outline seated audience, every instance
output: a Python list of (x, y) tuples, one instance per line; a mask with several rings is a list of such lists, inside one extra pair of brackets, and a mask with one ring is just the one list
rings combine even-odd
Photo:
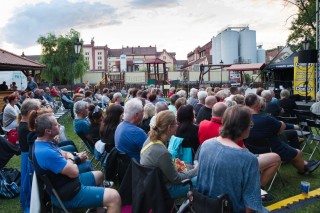
[(282, 116), (286, 116), (287, 117), (291, 116), (295, 116), (295, 114), (294, 109), (298, 109), (294, 99), (290, 98), (290, 92), (287, 90), (285, 89), (281, 91), (280, 94), (281, 99), (278, 102), (279, 106), (283, 108), (284, 112), (280, 115)]
[(84, 101), (79, 101), (75, 103), (74, 107), (75, 119), (74, 118), (73, 124), (74, 132), (80, 137), (85, 139), (89, 142), (92, 149), (93, 151), (95, 142), (94, 140), (90, 134), (90, 123), (88, 119), (87, 120), (88, 112), (88, 103)]
[(175, 134), (178, 125), (175, 116), (173, 112), (169, 110), (161, 111), (157, 116), (155, 125), (151, 128), (148, 140), (146, 140), (141, 151), (141, 157), (140, 164), (145, 166), (158, 167), (161, 171), (165, 182), (170, 194), (173, 199), (185, 197), (188, 191), (189, 186), (182, 186), (181, 181), (188, 178), (192, 179), (192, 180), (195, 185), (197, 172), (198, 170), (197, 165), (192, 170), (178, 172), (175, 166), (172, 161), (171, 155), (167, 149), (167, 143), (171, 136)]
[(115, 134), (115, 145), (118, 150), (122, 153), (127, 154), (131, 158), (135, 158), (139, 163), (140, 159), (140, 151), (143, 145), (143, 144), (147, 137), (146, 133), (140, 128), (138, 126), (142, 120), (143, 114), (143, 107), (142, 103), (139, 99), (133, 98), (126, 102), (124, 109), (124, 117), (122, 122), (117, 126)]
[(290, 162), (298, 171), (298, 173), (302, 174), (311, 173), (319, 167), (320, 161), (304, 161), (301, 150), (296, 149), (285, 143), (278, 135), (286, 129), (286, 125), (281, 121), (275, 119), (270, 116), (260, 113), (261, 109), (260, 98), (255, 94), (250, 93), (246, 95), (245, 102), (247, 106), (251, 108), (253, 125), (251, 129), (250, 133), (248, 137), (245, 141), (245, 145), (252, 153), (257, 154), (267, 153), (271, 150), (279, 155), (282, 161), (286, 162)]
[(205, 100), (205, 105), (200, 109), (196, 119), (196, 123), (199, 124), (200, 124), (201, 121), (206, 120), (211, 120), (212, 114), (212, 107), (217, 103), (217, 99), (213, 96), (207, 96)]
[(8, 130), (14, 129), (18, 127), (17, 119), (20, 112), (20, 111), (17, 105), (19, 101), (17, 96), (15, 95), (9, 95), (8, 98), (8, 102), (5, 107), (3, 113), (3, 126), (6, 130), (10, 131)]
[(316, 94), (316, 98), (317, 102), (313, 104), (312, 105), (310, 108), (310, 110), (313, 114), (318, 115), (320, 115), (320, 92), (319, 90)]
[(90, 121), (90, 135), (93, 141), (95, 142), (99, 140), (100, 140), (100, 134), (99, 132), (102, 120), (103, 120), (103, 113), (102, 109), (98, 106), (96, 106), (92, 104), (90, 104), (88, 108), (88, 117)]
[[(58, 124), (53, 114), (49, 113), (38, 116), (36, 120), (35, 129), (38, 135), (34, 148), (33, 158), (36, 174), (47, 174), (48, 177), (60, 196), (65, 197), (64, 201), (62, 201), (66, 208), (97, 208), (97, 211), (106, 211), (102, 208), (107, 206), (107, 212), (121, 212), (121, 199), (117, 191), (113, 189), (101, 187), (103, 183), (103, 173), (100, 171), (94, 171), (82, 173), (80, 174), (77, 165), (79, 162), (78, 158), (67, 152), (65, 152), (58, 148), (53, 141), (55, 136), (59, 134), (59, 129)], [(57, 199), (50, 193), (53, 205), (59, 206)], [(75, 186), (71, 188), (66, 187), (66, 185), (72, 185)]]
[(237, 105), (227, 109), (222, 118), (222, 126), (220, 130), (220, 136), (216, 138), (210, 139), (202, 144), (199, 156), (199, 164), (198, 179), (196, 187), (201, 194), (214, 198), (222, 194), (227, 194), (230, 198), (232, 202), (233, 212), (267, 212), (262, 205), (260, 190), (259, 170), (257, 158), (251, 153), (237, 145), (237, 141), (242, 140), (248, 137), (250, 131), (251, 119), (251, 113), (249, 108), (241, 105)]
[(68, 93), (68, 90), (65, 88), (64, 87), (61, 91), (61, 100), (65, 109), (73, 109), (73, 103), (74, 103), (72, 99)]
[(104, 119), (101, 125), (100, 130), (101, 141), (106, 144), (105, 145), (105, 150), (109, 153), (115, 146), (115, 141), (114, 137), (116, 129), (119, 124), (122, 120), (123, 114), (124, 111), (122, 106), (114, 104), (107, 109), (105, 118)]
[(202, 107), (203, 105), (204, 107), (206, 96), (207, 98), (208, 94), (206, 91), (199, 91), (197, 95), (198, 97), (199, 102), (195, 105), (194, 109), (195, 113), (195, 117), (197, 117), (198, 113)]
[(144, 130), (147, 135), (150, 130), (150, 122), (153, 116), (155, 116), (156, 111), (156, 107), (152, 104), (151, 103), (147, 103), (144, 107), (144, 111), (142, 121), (139, 126), (140, 128)]
[(194, 118), (195, 120), (193, 108), (191, 105), (185, 105), (180, 107), (177, 113), (177, 121), (179, 122), (177, 130), (175, 136), (182, 138), (183, 138), (182, 146), (185, 147), (191, 147), (193, 151), (195, 154), (199, 146), (199, 142), (198, 133), (199, 128), (198, 126), (194, 124)]

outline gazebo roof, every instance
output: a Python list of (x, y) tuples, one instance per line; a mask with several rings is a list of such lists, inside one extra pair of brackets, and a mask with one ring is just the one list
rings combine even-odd
[(24, 70), (42, 70), (45, 66), (45, 65), (38, 63), (27, 58), (16, 55), (0, 48), (0, 71), (5, 71)]
[(149, 59), (144, 61), (145, 64), (165, 64), (166, 62), (158, 58), (154, 58), (156, 59)]
[(253, 64), (235, 64), (227, 68), (228, 71), (247, 71), (262, 70), (265, 66), (265, 64), (263, 63), (255, 63)]

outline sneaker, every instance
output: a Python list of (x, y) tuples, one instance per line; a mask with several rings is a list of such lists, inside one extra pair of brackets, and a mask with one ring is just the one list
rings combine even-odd
[(320, 161), (319, 161), (311, 160), (313, 161), (308, 161), (308, 163), (305, 167), (305, 169), (306, 173), (310, 174), (311, 173), (317, 169), (320, 165)]
[(114, 184), (114, 183), (115, 182), (111, 181), (104, 180), (103, 182), (103, 186), (106, 188), (112, 188)]

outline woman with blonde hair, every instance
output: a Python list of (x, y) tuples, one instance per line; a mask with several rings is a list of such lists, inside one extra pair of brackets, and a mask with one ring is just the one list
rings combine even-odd
[(145, 142), (141, 151), (141, 155), (140, 164), (145, 166), (158, 167), (161, 171), (165, 182), (169, 192), (172, 198), (174, 199), (186, 196), (188, 190), (188, 186), (181, 185), (181, 181), (188, 178), (191, 179), (195, 184), (198, 168), (196, 164), (193, 169), (186, 171), (185, 169), (179, 173), (176, 167), (172, 160), (172, 156), (167, 149), (167, 144), (171, 136), (175, 134), (178, 126), (174, 112), (169, 110), (165, 110), (157, 114), (156, 121), (155, 125), (151, 129), (149, 134), (149, 138)]
[(146, 133), (147, 135), (150, 130), (150, 122), (152, 118), (156, 113), (156, 109), (154, 105), (151, 103), (147, 103), (144, 107), (144, 111), (142, 121), (140, 125), (139, 125), (141, 129), (143, 129)]

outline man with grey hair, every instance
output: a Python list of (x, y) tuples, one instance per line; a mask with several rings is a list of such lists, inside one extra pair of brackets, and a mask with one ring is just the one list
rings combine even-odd
[(21, 177), (20, 196), (20, 200), (22, 207), (23, 212), (27, 211), (30, 207), (31, 189), (31, 188), (33, 169), (32, 163), (30, 166), (30, 162), (28, 159), (29, 144), (27, 139), (30, 132), (28, 126), (28, 113), (33, 110), (37, 110), (40, 109), (41, 105), (40, 101), (37, 99), (26, 99), (23, 103), (20, 110), (21, 114), (21, 120), (18, 127), (18, 133), (19, 143), (21, 151)]
[(207, 98), (208, 94), (206, 91), (199, 91), (197, 95), (198, 97), (199, 102), (198, 102), (194, 108), (195, 114), (196, 118), (197, 116), (199, 111), (202, 107), (203, 105), (204, 107), (206, 96)]
[(274, 117), (276, 117), (283, 113), (283, 109), (279, 106), (277, 102), (272, 102), (272, 95), (270, 91), (271, 90), (263, 90), (261, 93), (261, 97), (264, 98), (266, 105), (265, 110), (264, 108), (263, 112), (270, 114)]
[(84, 101), (79, 101), (75, 103), (74, 108), (75, 118), (73, 122), (74, 131), (80, 138), (85, 139), (89, 142), (92, 149), (93, 151), (95, 142), (91, 136), (90, 133), (90, 123), (88, 119), (87, 120), (88, 112), (88, 103)]
[(124, 116), (123, 121), (117, 126), (114, 137), (115, 141), (115, 146), (121, 153), (125, 153), (131, 158), (135, 158), (140, 163), (140, 152), (144, 142), (146, 141), (147, 137), (146, 133), (140, 128), (137, 126), (141, 123), (143, 115), (143, 106), (141, 100), (135, 98), (126, 102), (124, 109)]
[(212, 107), (217, 103), (217, 99), (213, 96), (207, 96), (205, 100), (205, 105), (200, 109), (196, 119), (196, 123), (199, 124), (200, 124), (201, 121), (206, 120), (211, 120), (212, 114)]
[(114, 94), (113, 97), (114, 104), (119, 105), (121, 105), (122, 99), (123, 98), (121, 93), (119, 92), (118, 92)]
[(195, 88), (191, 88), (190, 93), (189, 99), (187, 100), (187, 104), (192, 105), (193, 108), (195, 108), (195, 107), (199, 101), (197, 98), (197, 96), (198, 90)]
[(179, 90), (176, 94), (180, 96), (178, 97), (182, 97), (187, 98), (187, 94), (185, 90)]

